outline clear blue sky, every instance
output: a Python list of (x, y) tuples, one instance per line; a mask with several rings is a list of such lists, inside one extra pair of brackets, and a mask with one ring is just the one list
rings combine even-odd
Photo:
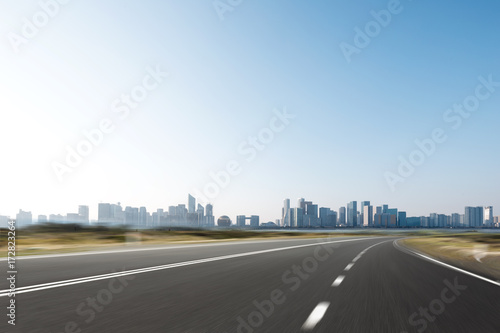
[[(41, 11), (38, 1), (7, 1), (0, 4), (0, 55), (2, 187), (0, 214), (13, 216), (19, 208), (32, 211), (34, 215), (75, 212), (78, 204), (88, 204), (95, 219), (98, 202), (121, 202), (123, 206), (146, 206), (150, 211), (187, 201), (187, 193), (203, 188), (210, 179), (208, 172), (222, 170), (230, 159), (240, 162), (241, 172), (211, 200), (216, 215), (258, 214), (263, 222), (280, 217), (283, 198), (304, 198), (336, 210), (351, 200), (371, 200), (375, 205), (385, 203), (408, 212), (408, 216), (460, 212), (467, 205), (492, 205), (500, 210), (499, 143), (498, 139), (500, 88), (480, 104), (478, 109), (455, 130), (442, 118), (446, 110), (475, 92), (479, 76), (500, 81), (499, 1), (400, 1), (401, 11), (348, 62), (339, 46), (342, 42), (354, 45), (355, 27), (363, 29), (373, 18), (370, 12), (388, 9), (388, 1), (246, 1), (224, 13), (222, 21), (211, 1), (196, 0), (158, 1), (72, 1), (61, 7), (36, 34), (18, 45), (19, 52), (13, 52), (12, 33), (22, 36), (23, 20)], [(429, 138), (434, 128), (442, 128), (448, 137), (404, 183), (398, 183), (392, 192), (383, 174), (397, 172), (399, 155), (407, 157), (416, 149), (415, 140)], [(67, 145), (74, 148), (85, 138), (81, 131), (96, 128), (104, 117), (113, 121), (114, 130), (60, 182), (53, 169), (53, 162), (65, 163)], [(268, 126), (274, 116), (273, 109), (285, 109), (296, 117), (249, 163), (238, 151), (238, 145)], [(129, 94), (156, 65), (170, 74), (123, 120), (113, 111), (112, 103), (123, 94)]]

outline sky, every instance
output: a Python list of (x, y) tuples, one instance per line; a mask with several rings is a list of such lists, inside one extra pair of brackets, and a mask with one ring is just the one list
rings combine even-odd
[[(500, 67), (499, 1), (408, 1), (228, 1), (190, 0), (152, 1), (110, 0), (106, 1), (2, 0), (0, 4), (0, 132), (1, 174), (0, 215), (14, 216), (19, 209), (31, 211), (33, 215), (77, 212), (78, 205), (89, 205), (91, 218), (97, 218), (98, 202), (121, 202), (122, 206), (145, 207), (150, 211), (187, 202), (187, 193), (195, 194), (202, 204), (213, 203), (215, 216), (260, 215), (262, 223), (280, 218), (284, 198), (290, 198), (293, 206), (302, 197), (335, 210), (353, 200), (384, 204), (407, 211), (408, 216), (462, 212), (467, 205), (500, 207), (499, 144)], [(469, 103), (461, 112), (453, 106)]]

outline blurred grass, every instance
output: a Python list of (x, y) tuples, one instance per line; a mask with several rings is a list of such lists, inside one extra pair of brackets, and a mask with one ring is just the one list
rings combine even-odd
[[(156, 230), (132, 230), (118, 227), (112, 228), (74, 225), (70, 224), (43, 224), (32, 226), (16, 231), (16, 255), (26, 255), (84, 251), (100, 249), (107, 247), (131, 244), (163, 244), (181, 242), (196, 242), (219, 241), (242, 239), (255, 239), (300, 237), (315, 238), (345, 236), (347, 234), (337, 233), (284, 232), (278, 231), (257, 231), (232, 229), (210, 230), (175, 228)], [(7, 229), (0, 229), (0, 257), (7, 257)], [(360, 233), (349, 233), (347, 236), (358, 236)]]
[[(430, 256), (442, 261), (467, 270), (472, 271), (492, 277), (496, 279), (500, 279), (500, 234), (496, 234), (475, 232), (468, 232), (459, 234), (438, 234), (430, 236), (411, 238), (405, 239), (401, 241), (406, 246), (417, 250)], [(480, 255), (480, 261), (476, 260), (476, 255)]]

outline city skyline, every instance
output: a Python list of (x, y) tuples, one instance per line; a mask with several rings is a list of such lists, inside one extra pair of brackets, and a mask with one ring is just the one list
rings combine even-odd
[[(283, 201), (280, 218), (268, 219), (260, 219), (260, 215), (252, 214), (246, 216), (240, 213), (235, 216), (233, 226), (246, 226), (246, 220), (250, 220), (250, 226), (255, 227), (265, 223), (274, 223), (280, 227), (337, 227), (341, 226), (350, 227), (407, 227), (491, 227), (498, 222), (498, 216), (495, 216), (493, 206), (464, 206), (463, 214), (457, 211), (449, 214), (434, 212), (422, 215), (410, 215), (398, 208), (390, 208), (389, 204), (372, 205), (370, 201), (357, 201), (351, 201), (342, 206), (338, 207), (338, 211), (301, 198), (297, 198), (297, 206), (293, 206), (290, 199), (286, 197)], [(120, 202), (116, 203), (98, 203), (97, 218), (92, 218), (89, 207), (85, 205), (78, 205), (78, 213), (56, 214), (34, 214), (30, 211), (19, 210), (17, 214), (13, 216), (0, 215), (2, 222), (6, 223), (8, 218), (17, 217), (19, 225), (35, 224), (45, 222), (90, 224), (94, 223), (107, 224), (111, 225), (116, 224), (133, 225), (146, 227), (171, 226), (214, 227), (218, 216), (233, 216), (229, 214), (214, 215), (213, 205), (209, 203), (205, 206), (199, 203), (194, 196), (188, 194), (187, 203), (150, 210), (143, 206), (128, 206), (122, 207)]]

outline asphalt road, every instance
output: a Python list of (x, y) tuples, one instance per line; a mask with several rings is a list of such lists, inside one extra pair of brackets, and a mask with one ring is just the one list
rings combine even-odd
[[(395, 237), (336, 237), (328, 239), (251, 241), (169, 247), (139, 251), (129, 248), (127, 252), (106, 253), (18, 259), (18, 264), (15, 326), (8, 324), (7, 309), (10, 299), (6, 293), (9, 286), (6, 279), (0, 279), (0, 306), (3, 310), (0, 332), (38, 332), (42, 333), (79, 332), (211, 332), (219, 333), (292, 332), (500, 332), (500, 284), (452, 269), (403, 251), (394, 244)], [(2, 273), (7, 277), (7, 263), (1, 260)]]

